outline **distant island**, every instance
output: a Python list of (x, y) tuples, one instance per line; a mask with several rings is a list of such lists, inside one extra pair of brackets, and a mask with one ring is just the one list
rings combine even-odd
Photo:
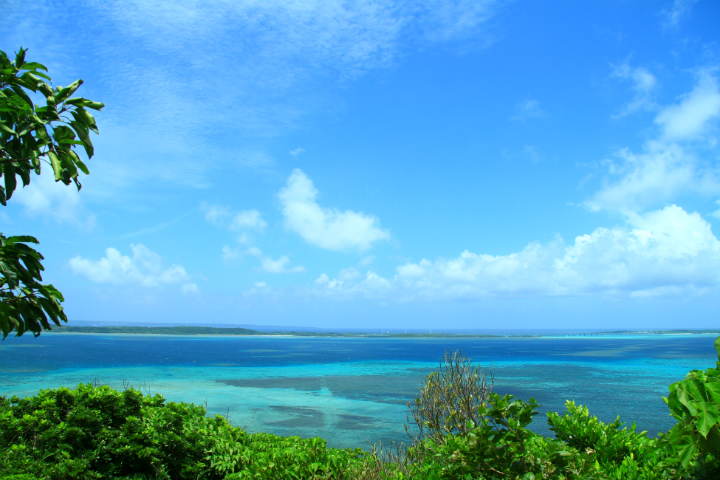
[(152, 327), (134, 326), (62, 326), (51, 331), (55, 333), (124, 334), (161, 335), (213, 335), (236, 336), (287, 336), (310, 337), (349, 337), (353, 338), (362, 337), (393, 338), (442, 338), (446, 337), (461, 338), (546, 337), (574, 336), (631, 335), (670, 335), (693, 334), (720, 334), (720, 329), (694, 330), (685, 329), (679, 330), (614, 331), (585, 333), (561, 334), (465, 334), (443, 333), (385, 333), (381, 334), (373, 333), (325, 332), (290, 331), (280, 331), (264, 332), (247, 328), (187, 326)]

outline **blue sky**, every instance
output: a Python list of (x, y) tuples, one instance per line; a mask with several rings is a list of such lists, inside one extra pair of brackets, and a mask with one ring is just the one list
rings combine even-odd
[(713, 1), (370, 1), (48, 1), (4, 3), (0, 27), (0, 49), (7, 52), (29, 47), (28, 59), (46, 64), (56, 86), (84, 79), (80, 95), (107, 104), (97, 118), (100, 131), (81, 193), (52, 181), (46, 170), (0, 211), (0, 226), (5, 234), (30, 234), (39, 237), (48, 280), (65, 293), (68, 318), (77, 321), (286, 325), (338, 328), (481, 329), (719, 327), (720, 298), (720, 122), (720, 3)]

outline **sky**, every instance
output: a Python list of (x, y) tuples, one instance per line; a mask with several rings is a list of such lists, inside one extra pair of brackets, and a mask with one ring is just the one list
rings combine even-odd
[(0, 50), (10, 53), (28, 47), (27, 59), (46, 65), (56, 87), (81, 78), (85, 82), (77, 94), (107, 105), (96, 117), (100, 133), (81, 191), (54, 182), (47, 167), (0, 210), (0, 232), (37, 236), (45, 261), (44, 279), (64, 292), (64, 308), (71, 322), (272, 325), (370, 329), (639, 329), (720, 327), (720, 34), (720, 3), (712, 0), (604, 1), (456, 0), (396, 1), (228, 0), (3, 1), (0, 6)]

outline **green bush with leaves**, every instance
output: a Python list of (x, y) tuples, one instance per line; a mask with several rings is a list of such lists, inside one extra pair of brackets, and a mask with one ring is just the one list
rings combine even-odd
[(538, 435), (526, 428), (537, 413), (538, 405), (533, 398), (527, 403), (510, 395), (501, 396), (492, 392), (487, 406), (480, 406), (480, 425), (469, 425), (469, 432), (465, 435), (449, 435), (441, 445), (431, 440), (415, 446), (412, 450), (419, 450), (421, 460), (415, 467), (412, 478), (425, 479), (493, 479), (520, 478), (524, 479), (547, 478), (585, 478), (595, 470), (586, 453), (581, 453), (564, 443)]
[(332, 449), (320, 438), (281, 437), (264, 433), (248, 434), (239, 428), (233, 427), (221, 416), (207, 418), (203, 407), (184, 403), (166, 402), (160, 395), (146, 396), (132, 388), (120, 392), (105, 386), (86, 384), (74, 389), (43, 390), (36, 397), (0, 399), (0, 472), (4, 478), (9, 478), (62, 479), (142, 478), (163, 479), (350, 479), (361, 478), (367, 467), (367, 453), (360, 449)]

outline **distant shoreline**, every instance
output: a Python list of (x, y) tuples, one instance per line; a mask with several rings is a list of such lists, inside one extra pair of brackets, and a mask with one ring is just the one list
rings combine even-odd
[(243, 328), (202, 327), (198, 326), (147, 327), (137, 326), (109, 326), (105, 327), (89, 326), (63, 326), (54, 328), (51, 333), (113, 334), (130, 335), (218, 336), (271, 337), (277, 336), (308, 337), (361, 338), (537, 338), (560, 337), (589, 337), (615, 335), (700, 335), (709, 334), (720, 335), (720, 329), (706, 330), (662, 330), (620, 331), (562, 334), (464, 334), (442, 333), (389, 333), (385, 334), (361, 333), (285, 331), (267, 332)]

